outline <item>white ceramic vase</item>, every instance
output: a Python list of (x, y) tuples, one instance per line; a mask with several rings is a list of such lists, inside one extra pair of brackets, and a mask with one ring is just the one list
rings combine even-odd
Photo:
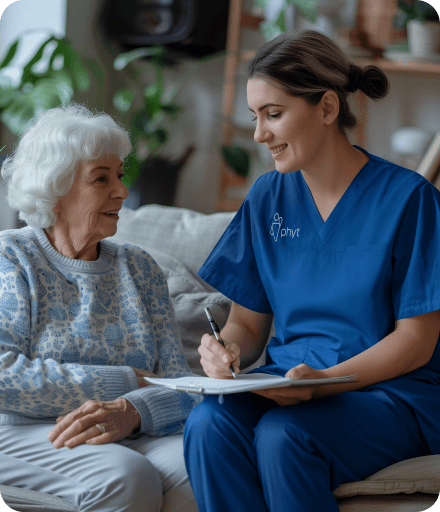
[(440, 23), (433, 21), (427, 21), (423, 22), (418, 20), (412, 20), (407, 23), (408, 42), (410, 53), (417, 56), (431, 56), (440, 53)]

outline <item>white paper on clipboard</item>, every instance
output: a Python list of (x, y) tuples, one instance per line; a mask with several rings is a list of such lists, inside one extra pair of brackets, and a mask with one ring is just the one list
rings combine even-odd
[(238, 374), (236, 379), (217, 379), (195, 375), (176, 378), (156, 378), (144, 377), (145, 380), (152, 384), (166, 387), (179, 391), (192, 393), (222, 395), (263, 389), (292, 386), (290, 387), (314, 386), (334, 384), (351, 382), (355, 382), (356, 375), (329, 378), (313, 379), (292, 379), (264, 373), (252, 373), (248, 374)]

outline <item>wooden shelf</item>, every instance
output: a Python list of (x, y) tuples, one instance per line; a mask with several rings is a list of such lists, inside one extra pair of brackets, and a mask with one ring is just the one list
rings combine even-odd
[(399, 62), (382, 59), (378, 60), (368, 60), (363, 59), (354, 61), (359, 65), (364, 66), (373, 64), (377, 66), (385, 72), (395, 73), (416, 74), (421, 74), (440, 75), (440, 63), (424, 62)]
[[(422, 74), (440, 75), (440, 63), (426, 62), (408, 62), (394, 61), (383, 59), (375, 60), (371, 59), (354, 59), (351, 61), (361, 66), (372, 65), (376, 65), (386, 72), (399, 73)], [(256, 52), (250, 50), (240, 51), (239, 60), (248, 61), (252, 59)]]

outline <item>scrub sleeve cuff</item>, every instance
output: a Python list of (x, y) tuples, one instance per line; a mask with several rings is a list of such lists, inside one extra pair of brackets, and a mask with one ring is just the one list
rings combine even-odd
[(401, 308), (396, 316), (396, 320), (417, 316), (435, 311), (440, 310), (440, 298), (431, 301), (411, 306), (403, 307)]
[(239, 287), (227, 286), (224, 283), (224, 276), (220, 276), (216, 271), (211, 271), (208, 265), (204, 264), (198, 273), (199, 277), (200, 277), (211, 286), (224, 295), (232, 301), (248, 309), (259, 313), (272, 314), (273, 312), (269, 303), (265, 301), (261, 301), (250, 295), (244, 294)]

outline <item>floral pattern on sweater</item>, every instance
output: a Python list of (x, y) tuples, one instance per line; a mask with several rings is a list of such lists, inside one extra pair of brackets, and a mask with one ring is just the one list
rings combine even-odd
[(54, 419), (75, 409), (88, 400), (113, 400), (122, 396), (131, 402), (141, 414), (141, 432), (160, 435), (180, 432), (189, 412), (201, 399), (193, 395), (182, 397), (180, 393), (154, 386), (138, 389), (137, 379), (132, 367), (152, 371), (160, 377), (177, 377), (192, 374), (185, 358), (167, 285), (162, 272), (151, 256), (139, 248), (128, 244), (121, 246), (106, 240), (100, 241), (100, 255), (97, 261), (74, 260), (63, 256), (51, 246), (43, 230), (28, 228), (0, 232), (0, 424), (25, 423)]

